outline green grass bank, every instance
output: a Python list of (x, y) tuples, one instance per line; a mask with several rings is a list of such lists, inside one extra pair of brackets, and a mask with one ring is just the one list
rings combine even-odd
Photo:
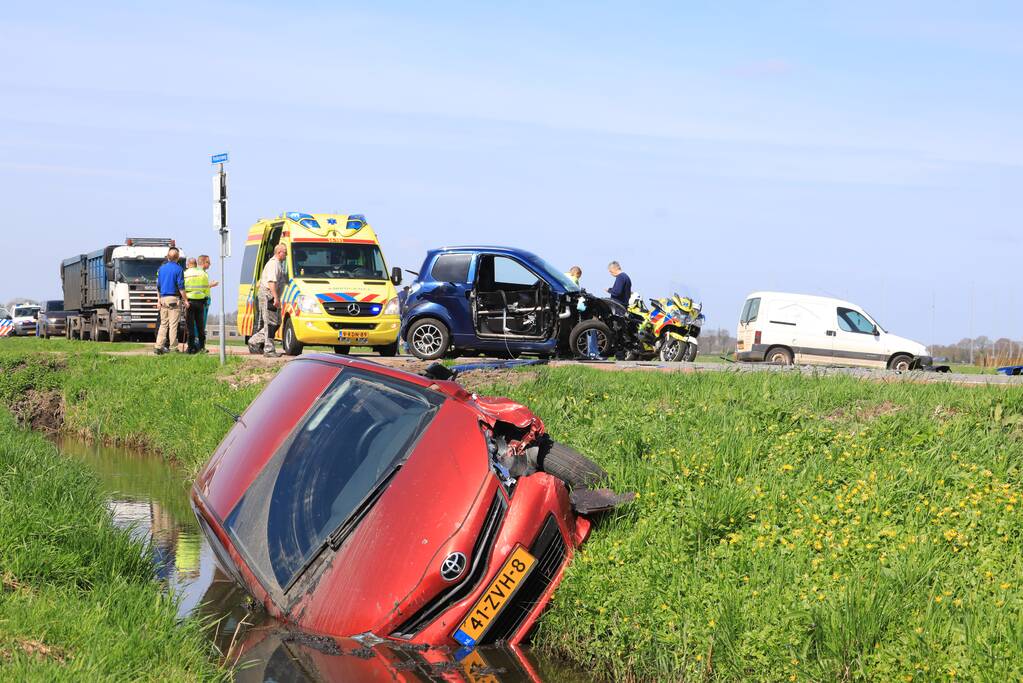
[[(535, 639), (536, 644), (616, 680), (882, 680), (1019, 679), (1023, 672), (1023, 532), (1021, 476), (1023, 393), (1018, 387), (869, 382), (849, 377), (819, 377), (788, 373), (612, 373), (583, 368), (554, 368), (516, 372), (490, 390), (523, 401), (543, 417), (554, 437), (576, 447), (606, 466), (615, 488), (639, 491), (638, 501), (602, 521), (571, 567)], [(232, 422), (210, 404), (242, 411), (270, 374), (237, 360), (222, 370), (213, 358), (108, 356), (71, 347), (56, 355), (14, 345), (0, 348), (0, 400), (15, 405), (31, 392), (51, 392), (62, 397), (66, 431), (147, 446), (194, 468), (206, 459)]]
[(197, 622), (178, 623), (174, 602), (162, 593), (141, 545), (124, 532), (114, 528), (105, 509), (98, 481), (78, 463), (60, 455), (54, 446), (42, 436), (17, 428), (8, 412), (0, 408), (0, 671), (4, 680), (217, 680), (226, 676), (215, 664), (215, 654)]

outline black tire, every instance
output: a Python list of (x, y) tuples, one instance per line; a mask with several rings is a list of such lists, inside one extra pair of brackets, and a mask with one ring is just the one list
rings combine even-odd
[(890, 360), (887, 367), (891, 370), (902, 372), (908, 371), (911, 367), (912, 363), (912, 356), (905, 354), (895, 354)]
[(612, 332), (606, 324), (597, 319), (590, 319), (578, 323), (571, 331), (569, 337), (569, 346), (574, 356), (581, 358), (587, 358), (588, 332), (593, 329), (597, 334), (598, 355), (605, 358), (611, 356), (612, 342)]
[(341, 355), (349, 355), (351, 349), (351, 345), (333, 345), (333, 353)]
[(396, 341), (387, 345), (374, 347), (379, 354), (384, 357), (395, 357), (398, 353), (398, 342)]
[(774, 363), (782, 365), (791, 365), (793, 362), (793, 354), (788, 348), (779, 346), (770, 348), (765, 355), (765, 362)]
[(446, 325), (438, 319), (429, 317), (417, 320), (408, 330), (406, 335), (410, 350), (416, 357), (422, 360), (435, 360), (443, 357), (450, 344), (450, 333)]
[(297, 356), (301, 354), (304, 345), (297, 339), (290, 316), (284, 323), (284, 328), (282, 332), (282, 345), (285, 353), (290, 356)]
[(683, 361), (690, 362), (694, 362), (697, 356), (698, 352), (698, 345), (692, 342), (688, 342), (686, 346), (686, 350), (683, 357)]
[(596, 463), (574, 449), (556, 442), (551, 442), (550, 448), (543, 456), (540, 463), (540, 469), (545, 472), (562, 480), (570, 488), (589, 488), (599, 483), (607, 478), (607, 472)]

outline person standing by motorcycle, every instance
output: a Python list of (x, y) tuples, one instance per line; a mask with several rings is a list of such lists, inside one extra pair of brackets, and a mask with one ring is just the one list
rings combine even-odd
[(608, 266), (608, 271), (614, 278), (614, 282), (612, 286), (606, 290), (609, 294), (611, 299), (628, 308), (631, 295), (631, 280), (627, 274), (623, 271), (620, 265), (617, 261), (611, 261)]

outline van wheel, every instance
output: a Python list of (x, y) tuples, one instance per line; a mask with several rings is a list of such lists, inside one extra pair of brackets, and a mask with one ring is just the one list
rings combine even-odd
[(298, 341), (294, 331), (290, 316), (285, 322), (282, 334), (282, 343), (285, 353), (290, 356), (297, 356), (301, 354), (304, 345)]
[(790, 350), (784, 347), (774, 347), (769, 349), (765, 357), (766, 362), (784, 365), (791, 365), (793, 362), (793, 355)]
[(607, 478), (607, 472), (596, 463), (574, 449), (556, 442), (551, 442), (549, 450), (540, 458), (540, 469), (545, 472), (560, 479), (571, 488), (587, 488), (597, 484)]
[(891, 370), (902, 372), (908, 371), (912, 363), (912, 357), (906, 354), (897, 354), (889, 361), (888, 368)]
[(392, 343), (387, 345), (374, 347), (375, 349), (381, 356), (386, 357), (393, 357), (397, 356), (398, 350), (398, 342), (396, 341)]
[(333, 353), (341, 355), (349, 355), (351, 349), (350, 345), (333, 345)]
[(611, 342), (612, 334), (610, 328), (604, 323), (597, 319), (590, 319), (581, 322), (574, 327), (569, 336), (569, 347), (576, 357), (584, 358), (588, 357), (588, 347), (589, 331), (593, 330), (597, 336), (597, 343), (598, 355), (607, 358), (611, 353)]
[(410, 349), (415, 356), (422, 360), (435, 360), (443, 356), (450, 343), (450, 334), (445, 324), (436, 318), (422, 318), (414, 323), (408, 330), (407, 335)]

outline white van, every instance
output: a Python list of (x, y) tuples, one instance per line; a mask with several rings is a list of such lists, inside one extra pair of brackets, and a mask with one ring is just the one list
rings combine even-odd
[(930, 365), (932, 359), (927, 355), (925, 346), (917, 342), (889, 333), (858, 305), (834, 298), (778, 292), (754, 292), (747, 296), (738, 324), (736, 358), (742, 361), (764, 361), (782, 364), (798, 363), (857, 366), (906, 370), (923, 365)]

